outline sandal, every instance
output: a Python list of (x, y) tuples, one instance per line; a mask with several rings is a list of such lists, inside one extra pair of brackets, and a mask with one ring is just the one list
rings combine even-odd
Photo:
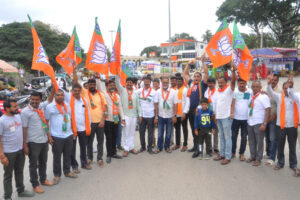
[(243, 154), (240, 154), (239, 158), (240, 162), (241, 160), (242, 162), (246, 160)]
[(169, 148), (167, 148), (166, 151), (168, 153), (172, 153), (172, 150)]
[(300, 170), (299, 169), (295, 169), (295, 173), (294, 176), (296, 177), (300, 177)]
[(75, 174), (71, 172), (67, 173), (69, 174), (65, 174), (66, 177), (71, 178), (75, 178), (79, 177)]
[(278, 171), (279, 170), (283, 168), (284, 167), (278, 166), (280, 165), (276, 165), (274, 168), (274, 170)]
[(257, 161), (252, 162), (254, 163), (251, 165), (256, 167), (261, 165), (261, 161), (256, 160)]
[(264, 164), (267, 166), (272, 166), (274, 163), (274, 161), (270, 159), (271, 160), (269, 160)]
[(250, 163), (256, 160), (254, 158), (250, 158), (245, 161), (248, 163)]
[(56, 177), (58, 176), (54, 177), (53, 181), (53, 185), (57, 185), (60, 181), (60, 177)]

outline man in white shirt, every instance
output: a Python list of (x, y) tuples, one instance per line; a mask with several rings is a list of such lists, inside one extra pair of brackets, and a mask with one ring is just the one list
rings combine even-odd
[(234, 158), (236, 153), (237, 140), (239, 132), (240, 128), (241, 130), (241, 140), (239, 152), (239, 157), (240, 161), (245, 161), (244, 153), (246, 149), (247, 137), (247, 130), (248, 110), (248, 106), (251, 95), (251, 90), (250, 90), (246, 88), (247, 82), (242, 79), (239, 78), (237, 82), (238, 82), (238, 88), (234, 93), (232, 103), (232, 109), (231, 113), (233, 118), (232, 127), (231, 126), (232, 132), (232, 158)]
[(228, 164), (230, 162), (232, 154), (232, 147), (231, 130), (232, 120), (230, 117), (232, 99), (235, 87), (235, 78), (236, 80), (235, 71), (235, 67), (233, 62), (231, 62), (231, 67), (233, 71), (230, 85), (227, 84), (227, 80), (226, 77), (219, 77), (218, 79), (218, 83), (219, 87), (216, 93), (216, 99), (214, 107), (214, 111), (216, 116), (217, 122), (218, 127), (220, 135), (220, 155), (217, 156), (217, 157), (213, 160), (218, 161), (222, 160), (221, 164), (224, 165)]
[(139, 89), (137, 93), (139, 97), (139, 101), (141, 109), (141, 112), (139, 117), (140, 127), (139, 129), (140, 137), (141, 148), (140, 148), (139, 152), (142, 152), (146, 150), (146, 146), (145, 139), (146, 129), (148, 130), (148, 134), (147, 151), (151, 154), (153, 154), (152, 147), (154, 131), (154, 124), (158, 124), (158, 93), (150, 86), (151, 84), (151, 78), (149, 77), (145, 77), (144, 80), (144, 87)]
[(178, 101), (177, 108), (177, 112), (176, 117), (177, 115), (177, 121), (174, 126), (175, 127), (176, 139), (176, 144), (173, 148), (173, 150), (177, 150), (180, 146), (181, 138), (181, 128), (182, 126), (184, 139), (183, 146), (180, 152), (185, 152), (187, 149), (188, 127), (187, 129), (187, 120), (186, 116), (189, 111), (190, 104), (190, 100), (187, 96), (188, 89), (184, 86), (184, 80), (182, 76), (176, 78), (177, 82), (177, 95)]
[[(216, 80), (213, 78), (208, 78), (207, 80), (207, 84), (208, 88), (205, 92), (204, 97), (208, 99), (209, 103), (209, 106), (210, 110), (214, 112), (214, 106), (213, 108), (216, 98), (216, 90), (217, 90), (215, 86), (216, 86)], [(219, 153), (218, 142), (218, 129), (216, 125), (216, 130), (214, 135), (213, 133), (213, 145), (211, 144), (210, 146), (213, 148), (214, 153), (218, 154)], [(211, 138), (211, 142), (212, 144), (212, 139)], [(211, 150), (212, 152), (212, 149)]]
[(73, 137), (73, 146), (71, 158), (71, 164), (74, 173), (80, 173), (78, 167), (78, 163), (76, 159), (76, 150), (77, 136), (79, 140), (80, 150), (80, 154), (81, 168), (89, 170), (93, 168), (90, 165), (87, 161), (87, 137), (90, 136), (91, 130), (90, 125), (91, 127), (91, 120), (89, 107), (88, 102), (82, 95), (81, 97), (81, 92), (82, 88), (80, 84), (76, 83), (72, 87), (72, 94), (68, 93), (65, 93), (65, 98), (66, 102), (70, 105), (71, 111), (71, 123), (74, 136)]
[[(169, 78), (167, 77), (163, 77), (162, 80), (162, 88), (158, 90), (159, 111), (158, 124), (158, 131), (159, 129), (158, 138), (158, 148), (156, 152), (157, 153), (159, 153), (163, 148), (167, 151), (165, 152), (171, 153), (170, 145), (171, 131), (172, 124), (176, 123), (177, 103), (177, 92), (169, 87)], [(164, 138), (164, 132), (166, 126), (166, 132), (165, 141)]]
[(252, 88), (253, 94), (251, 98), (251, 100), (249, 104), (249, 114), (247, 130), (248, 132), (248, 138), (250, 150), (250, 154), (251, 156), (247, 161), (247, 163), (253, 162), (253, 166), (259, 166), (263, 157), (264, 136), (268, 120), (269, 120), (270, 110), (271, 105), (270, 104), (270, 100), (268, 96), (264, 94), (261, 94), (261, 85), (260, 81), (254, 81), (252, 84)]

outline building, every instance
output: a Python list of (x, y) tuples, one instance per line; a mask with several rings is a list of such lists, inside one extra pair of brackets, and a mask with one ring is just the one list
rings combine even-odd
[[(203, 42), (198, 41), (189, 39), (179, 39), (175, 42), (171, 42), (171, 57), (172, 63), (177, 63), (177, 65), (181, 65), (181, 66), (185, 65), (188, 61), (197, 59), (197, 58), (201, 57), (205, 50), (207, 44)], [(164, 63), (168, 63), (169, 59), (169, 43), (162, 43), (160, 44), (161, 50), (161, 62)]]

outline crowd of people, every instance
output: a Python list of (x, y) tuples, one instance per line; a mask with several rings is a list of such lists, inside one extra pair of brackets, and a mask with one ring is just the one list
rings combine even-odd
[[(47, 101), (42, 102), (42, 94), (38, 92), (32, 92), (30, 99), (30, 104), (19, 113), (17, 102), (13, 99), (6, 100), (3, 105), (5, 113), (0, 119), (0, 158), (4, 168), (3, 182), (5, 199), (11, 199), (12, 192), (12, 177), (14, 172), (18, 197), (29, 197), (35, 194), (25, 190), (23, 176), (25, 155), (28, 155), (30, 180), (34, 193), (44, 193), (42, 186), (51, 186), (59, 183), (62, 173), (68, 178), (76, 178), (80, 172), (79, 165), (86, 170), (92, 170), (91, 163), (95, 160), (99, 166), (103, 167), (114, 159), (120, 159), (146, 151), (150, 154), (157, 154), (163, 151), (170, 153), (177, 150), (193, 152), (192, 158), (209, 159), (215, 154), (214, 161), (219, 161), (223, 165), (228, 165), (236, 155), (237, 141), (240, 132), (241, 138), (239, 153), (239, 160), (258, 166), (262, 164), (264, 149), (264, 140), (266, 140), (266, 155), (268, 159), (266, 165), (273, 166), (275, 171), (283, 168), (285, 164), (284, 148), (287, 137), (289, 148), (289, 167), (294, 171), (294, 176), (300, 176), (297, 166), (296, 146), (298, 133), (300, 96), (293, 91), (293, 78), (278, 87), (279, 75), (271, 73), (267, 78), (267, 87), (263, 89), (260, 81), (253, 81), (250, 86), (236, 75), (234, 63), (231, 63), (232, 73), (229, 84), (225, 77), (220, 77), (216, 80), (209, 77), (207, 66), (202, 58), (203, 74), (196, 71), (191, 79), (188, 65), (182, 74), (178, 73), (173, 77), (163, 77), (153, 80), (148, 76), (144, 78), (140, 88), (134, 84), (132, 77), (127, 78), (125, 88), (120, 83), (120, 76), (106, 82), (104, 86), (98, 73), (82, 87), (78, 80), (75, 68), (73, 74), (73, 84), (71, 92), (61, 89), (55, 92), (53, 89)], [(46, 175), (49, 143), (52, 147), (54, 180), (50, 181)], [(192, 133), (193, 141), (192, 148), (188, 150), (188, 121)], [(139, 127), (140, 149), (136, 147), (134, 143), (137, 123)], [(76, 151), (77, 139), (79, 142), (80, 160), (77, 161)], [(250, 157), (245, 159), (247, 140), (249, 145)], [(105, 136), (106, 158), (105, 163), (103, 158), (104, 138)], [(97, 141), (97, 149), (92, 148), (95, 136)], [(117, 154), (117, 148), (123, 151), (122, 155)], [(156, 126), (158, 134), (156, 140), (155, 133)], [(183, 141), (181, 137), (181, 126), (183, 134)], [(95, 150), (98, 156), (94, 159)]]

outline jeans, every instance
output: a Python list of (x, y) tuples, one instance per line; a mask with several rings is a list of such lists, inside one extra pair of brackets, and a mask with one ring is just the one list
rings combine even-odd
[(117, 147), (121, 146), (122, 134), (123, 126), (122, 128), (121, 122), (121, 118), (118, 124), (118, 128), (117, 141), (116, 143)]
[(235, 154), (236, 152), (237, 140), (239, 132), (240, 127), (241, 129), (241, 142), (240, 147), (239, 154), (244, 154), (246, 148), (247, 138), (247, 120), (239, 120), (233, 119), (232, 126), (231, 125), (232, 135), (232, 154)]
[[(32, 185), (33, 189), (34, 188), (40, 185), (39, 181), (43, 183), (46, 179), (47, 162), (48, 156), (48, 149), (49, 151), (48, 143), (39, 143), (29, 142), (28, 144), (29, 152), (29, 156), (28, 154), (29, 160), (29, 165), (30, 181)], [(38, 170), (40, 172), (37, 172), (37, 168)], [(38, 182), (38, 178), (39, 176), (39, 180)]]
[(261, 161), (263, 157), (264, 135), (265, 134), (264, 132), (259, 130), (261, 124), (257, 124), (257, 125), (250, 126), (250, 125), (247, 126), (250, 151), (251, 158), (257, 160), (257, 161)]
[(289, 158), (290, 168), (292, 168), (292, 169), (297, 167), (296, 145), (297, 143), (297, 128), (291, 127), (293, 128), (284, 128), (283, 130), (278, 126), (277, 125), (277, 130), (278, 148), (278, 152), (277, 156), (278, 160), (278, 165), (281, 167), (283, 167), (285, 163), (284, 149), (286, 140), (286, 136), (287, 137), (289, 148)]
[[(265, 133), (266, 139), (266, 148), (267, 154), (271, 160), (275, 161), (276, 157), (277, 149), (277, 135), (276, 120), (272, 122), (270, 122), (267, 124), (266, 135)], [(269, 141), (269, 145), (268, 143)]]
[(188, 131), (187, 124), (187, 117), (186, 119), (182, 121), (181, 118), (182, 117), (177, 117), (177, 121), (174, 126), (175, 127), (176, 141), (176, 145), (180, 145), (181, 137), (181, 125), (183, 129), (183, 133), (184, 139), (183, 146), (187, 146)]
[(19, 151), (11, 153), (5, 153), (5, 155), (9, 161), (8, 166), (3, 166), (4, 172), (3, 180), (4, 194), (4, 198), (8, 198), (7, 199), (11, 198), (12, 192), (12, 179), (13, 173), (14, 171), (14, 175), (16, 184), (17, 192), (20, 193), (24, 192), (25, 187), (23, 183), (23, 177), (24, 179), (23, 173), (25, 161), (25, 155), (23, 151), (24, 150), (19, 150)]
[(198, 138), (195, 134), (194, 127), (194, 123), (195, 113), (195, 109), (190, 110), (192, 109), (190, 109), (189, 114), (188, 112), (187, 117), (189, 121), (192, 132), (193, 140), (193, 147), (196, 151), (198, 148), (197, 148), (198, 146)]
[(144, 149), (146, 149), (145, 137), (146, 133), (146, 127), (148, 131), (148, 139), (147, 146), (147, 150), (151, 150), (152, 148), (153, 137), (154, 131), (154, 117), (150, 118), (144, 118), (143, 116), (142, 120), (142, 124), (141, 122), (139, 130), (140, 135), (140, 139), (141, 147)]
[(97, 139), (97, 161), (102, 160), (103, 152), (104, 134), (104, 128), (99, 128), (99, 123), (92, 123), (91, 126), (91, 131), (90, 136), (87, 136), (87, 143), (88, 141), (87, 148), (87, 152), (88, 158), (89, 160), (93, 160), (93, 143), (95, 135), (96, 133)]
[[(87, 163), (86, 148), (87, 150), (87, 139), (86, 132), (84, 131), (78, 131), (77, 134), (79, 142), (80, 150), (80, 155), (81, 167), (86, 167)], [(73, 145), (71, 159), (71, 165), (73, 169), (78, 169), (78, 163), (76, 159), (76, 149), (77, 137), (74, 141), (73, 139)]]
[(106, 138), (106, 145), (107, 153), (107, 157), (111, 157), (116, 154), (117, 150), (116, 149), (116, 145), (118, 129), (118, 124), (116, 124), (113, 122), (109, 121), (105, 121), (105, 126), (104, 130)]
[(68, 136), (70, 137), (64, 138), (52, 137), (53, 139), (53, 144), (52, 148), (53, 156), (53, 172), (55, 177), (60, 177), (61, 175), (61, 156), (63, 153), (63, 171), (65, 175), (69, 173), (70, 172), (71, 164), (71, 158), (73, 143), (73, 135)]
[(228, 160), (230, 160), (232, 155), (232, 144), (231, 131), (232, 121), (230, 118), (226, 118), (224, 119), (217, 119), (217, 121), (220, 137), (220, 156), (224, 157)]
[[(165, 118), (159, 117), (158, 120), (158, 149), (161, 151), (163, 148), (164, 146), (165, 150), (169, 148), (170, 144), (171, 133), (172, 123), (172, 118)], [(166, 135), (164, 140), (164, 132), (166, 126)]]

